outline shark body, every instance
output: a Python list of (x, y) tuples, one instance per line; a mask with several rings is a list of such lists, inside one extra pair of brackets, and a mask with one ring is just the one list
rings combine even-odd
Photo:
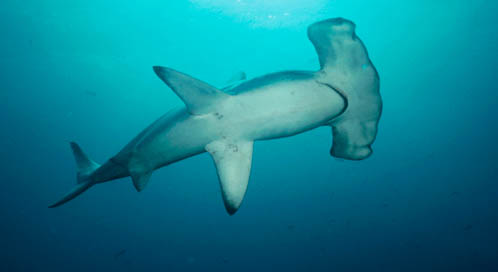
[(78, 170), (78, 182), (75, 188), (59, 201), (49, 207), (55, 207), (65, 203), (96, 184), (130, 176), (137, 191), (141, 191), (147, 183), (153, 171), (180, 160), (205, 152), (211, 155), (216, 165), (224, 203), (228, 213), (233, 214), (239, 209), (247, 189), (251, 166), (254, 141), (265, 140), (291, 136), (322, 126), (332, 126), (333, 137), (331, 156), (355, 160), (364, 159), (372, 153), (371, 145), (375, 139), (382, 106), (379, 90), (379, 77), (361, 40), (356, 36), (354, 23), (341, 18), (319, 21), (308, 28), (308, 36), (318, 53), (321, 69), (317, 71), (291, 71), (274, 73), (233, 85), (220, 90), (190, 76), (166, 67), (154, 66), (154, 72), (185, 102), (185, 107), (170, 111), (139, 134), (116, 155), (101, 166), (89, 159), (76, 143), (71, 143)]

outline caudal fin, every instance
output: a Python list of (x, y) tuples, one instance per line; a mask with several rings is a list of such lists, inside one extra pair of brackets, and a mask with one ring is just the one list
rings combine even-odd
[(48, 207), (53, 208), (61, 205), (71, 200), (85, 191), (89, 188), (94, 184), (92, 177), (92, 174), (101, 166), (89, 158), (81, 149), (77, 143), (71, 142), (70, 144), (76, 161), (77, 169), (77, 185), (68, 193), (60, 200), (53, 204)]

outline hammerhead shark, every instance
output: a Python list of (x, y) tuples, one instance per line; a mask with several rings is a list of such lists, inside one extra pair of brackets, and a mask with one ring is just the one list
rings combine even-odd
[(154, 170), (198, 154), (208, 152), (214, 161), (217, 171), (225, 207), (230, 215), (234, 214), (240, 207), (246, 192), (250, 175), (254, 141), (266, 140), (291, 136), (323, 126), (332, 127), (333, 141), (330, 153), (334, 157), (352, 160), (363, 160), (372, 154), (371, 146), (376, 137), (382, 106), (379, 90), (379, 76), (369, 57), (365, 46), (355, 33), (355, 23), (342, 18), (334, 18), (316, 22), (308, 27), (307, 34), (318, 55), (320, 66), (319, 71), (288, 71), (273, 73), (218, 89), (204, 82), (170, 68), (154, 66), (153, 70), (161, 80), (173, 90), (184, 103), (185, 107), (168, 112), (140, 133), (117, 154), (101, 165), (90, 159), (75, 142), (70, 143), (77, 164), (77, 185), (67, 195), (49, 207), (56, 207), (69, 201), (96, 184), (130, 176), (137, 191), (142, 191), (148, 182)]

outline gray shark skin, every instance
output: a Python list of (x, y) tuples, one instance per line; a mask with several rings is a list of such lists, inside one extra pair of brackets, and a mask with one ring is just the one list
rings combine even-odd
[[(308, 36), (318, 54), (321, 68), (317, 71), (291, 71), (269, 74), (250, 80), (240, 81), (220, 90), (192, 77), (169, 68), (156, 66), (152, 69), (178, 96), (185, 103), (185, 107), (170, 111), (139, 134), (116, 155), (101, 166), (89, 159), (76, 143), (71, 143), (78, 170), (76, 187), (64, 197), (50, 207), (62, 205), (96, 184), (130, 176), (137, 191), (141, 191), (146, 185), (154, 170), (207, 151), (212, 157), (216, 167), (226, 210), (231, 216), (239, 209), (247, 189), (251, 168), (254, 141), (265, 140), (291, 136), (322, 126), (331, 126), (333, 135), (331, 155), (340, 158), (355, 160), (366, 159), (372, 152), (371, 145), (375, 139), (382, 106), (379, 90), (379, 78), (377, 72), (369, 58), (365, 47), (355, 33), (355, 24), (339, 17), (314, 23), (308, 29)], [(245, 80), (245, 75), (241, 73), (241, 80)]]

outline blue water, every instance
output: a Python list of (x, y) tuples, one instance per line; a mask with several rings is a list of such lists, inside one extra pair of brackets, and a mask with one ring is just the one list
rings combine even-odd
[[(192, 0), (164, 1), (5, 1), (0, 2), (0, 172), (0, 271), (448, 271), (498, 271), (498, 127), (498, 93), (496, 75), (498, 60), (498, 1), (365, 0), (241, 1)], [(239, 70), (253, 77), (280, 70), (318, 68), (317, 56), (306, 36), (306, 26), (318, 20), (340, 16), (354, 21), (380, 75), (384, 109), (372, 157), (360, 162), (334, 159), (328, 153), (331, 143), (331, 129), (324, 127), (295, 137), (256, 143), (250, 184), (242, 208), (233, 216), (226, 215), (213, 162), (207, 153), (157, 170), (145, 190), (137, 194), (129, 178), (98, 185), (60, 208), (47, 209), (75, 184), (75, 166), (68, 143), (74, 140), (95, 160), (104, 163), (145, 127), (182, 101), (153, 74), (152, 65), (169, 66), (220, 87)]]

